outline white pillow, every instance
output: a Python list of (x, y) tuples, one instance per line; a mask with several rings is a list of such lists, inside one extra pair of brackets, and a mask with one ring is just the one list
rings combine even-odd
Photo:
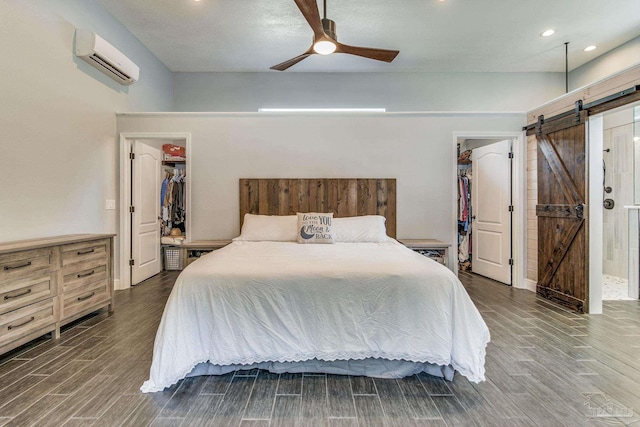
[(290, 241), (295, 242), (297, 234), (297, 215), (276, 216), (245, 214), (240, 236), (233, 239), (235, 241)]
[(304, 244), (315, 244), (319, 243), (330, 244), (334, 243), (334, 238), (332, 228), (333, 213), (317, 213), (297, 213), (297, 242)]
[(386, 218), (378, 215), (369, 215), (367, 216), (362, 216), (338, 218), (333, 218), (333, 231), (336, 242), (384, 242), (388, 240), (385, 225)]

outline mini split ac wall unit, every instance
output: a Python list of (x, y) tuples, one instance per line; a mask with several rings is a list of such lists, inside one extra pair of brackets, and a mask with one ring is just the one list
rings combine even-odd
[(113, 46), (90, 30), (76, 29), (76, 56), (80, 58), (121, 84), (126, 85), (130, 85), (137, 81), (139, 77), (139, 67)]

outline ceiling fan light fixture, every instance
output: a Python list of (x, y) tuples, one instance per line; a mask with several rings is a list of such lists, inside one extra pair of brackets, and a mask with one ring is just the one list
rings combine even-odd
[(313, 47), (313, 49), (317, 54), (326, 55), (332, 54), (336, 49), (337, 48), (336, 44), (331, 41), (327, 40), (323, 40), (316, 42)]
[(298, 8), (313, 31), (313, 42), (311, 47), (303, 53), (293, 58), (271, 67), (272, 70), (283, 71), (314, 54), (328, 55), (337, 52), (385, 62), (392, 62), (400, 51), (354, 46), (339, 43), (336, 34), (336, 27), (335, 22), (326, 17), (326, 0), (324, 0), (324, 6), (325, 18), (320, 18), (317, 0), (294, 0)]

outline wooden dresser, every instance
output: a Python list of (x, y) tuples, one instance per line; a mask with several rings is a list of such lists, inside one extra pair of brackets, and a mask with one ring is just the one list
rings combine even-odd
[(60, 327), (87, 314), (105, 307), (113, 312), (113, 234), (78, 234), (0, 243), (0, 354), (4, 353), (51, 331), (53, 338), (59, 338)]

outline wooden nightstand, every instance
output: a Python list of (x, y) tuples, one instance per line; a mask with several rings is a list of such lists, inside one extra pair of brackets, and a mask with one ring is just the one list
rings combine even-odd
[(183, 267), (184, 268), (204, 254), (221, 248), (231, 243), (231, 240), (208, 240), (206, 241), (196, 241), (185, 243), (180, 247), (182, 251), (182, 258), (184, 262)]
[(411, 249), (440, 263), (448, 267), (448, 250), (451, 245), (435, 239), (398, 239), (399, 242)]

